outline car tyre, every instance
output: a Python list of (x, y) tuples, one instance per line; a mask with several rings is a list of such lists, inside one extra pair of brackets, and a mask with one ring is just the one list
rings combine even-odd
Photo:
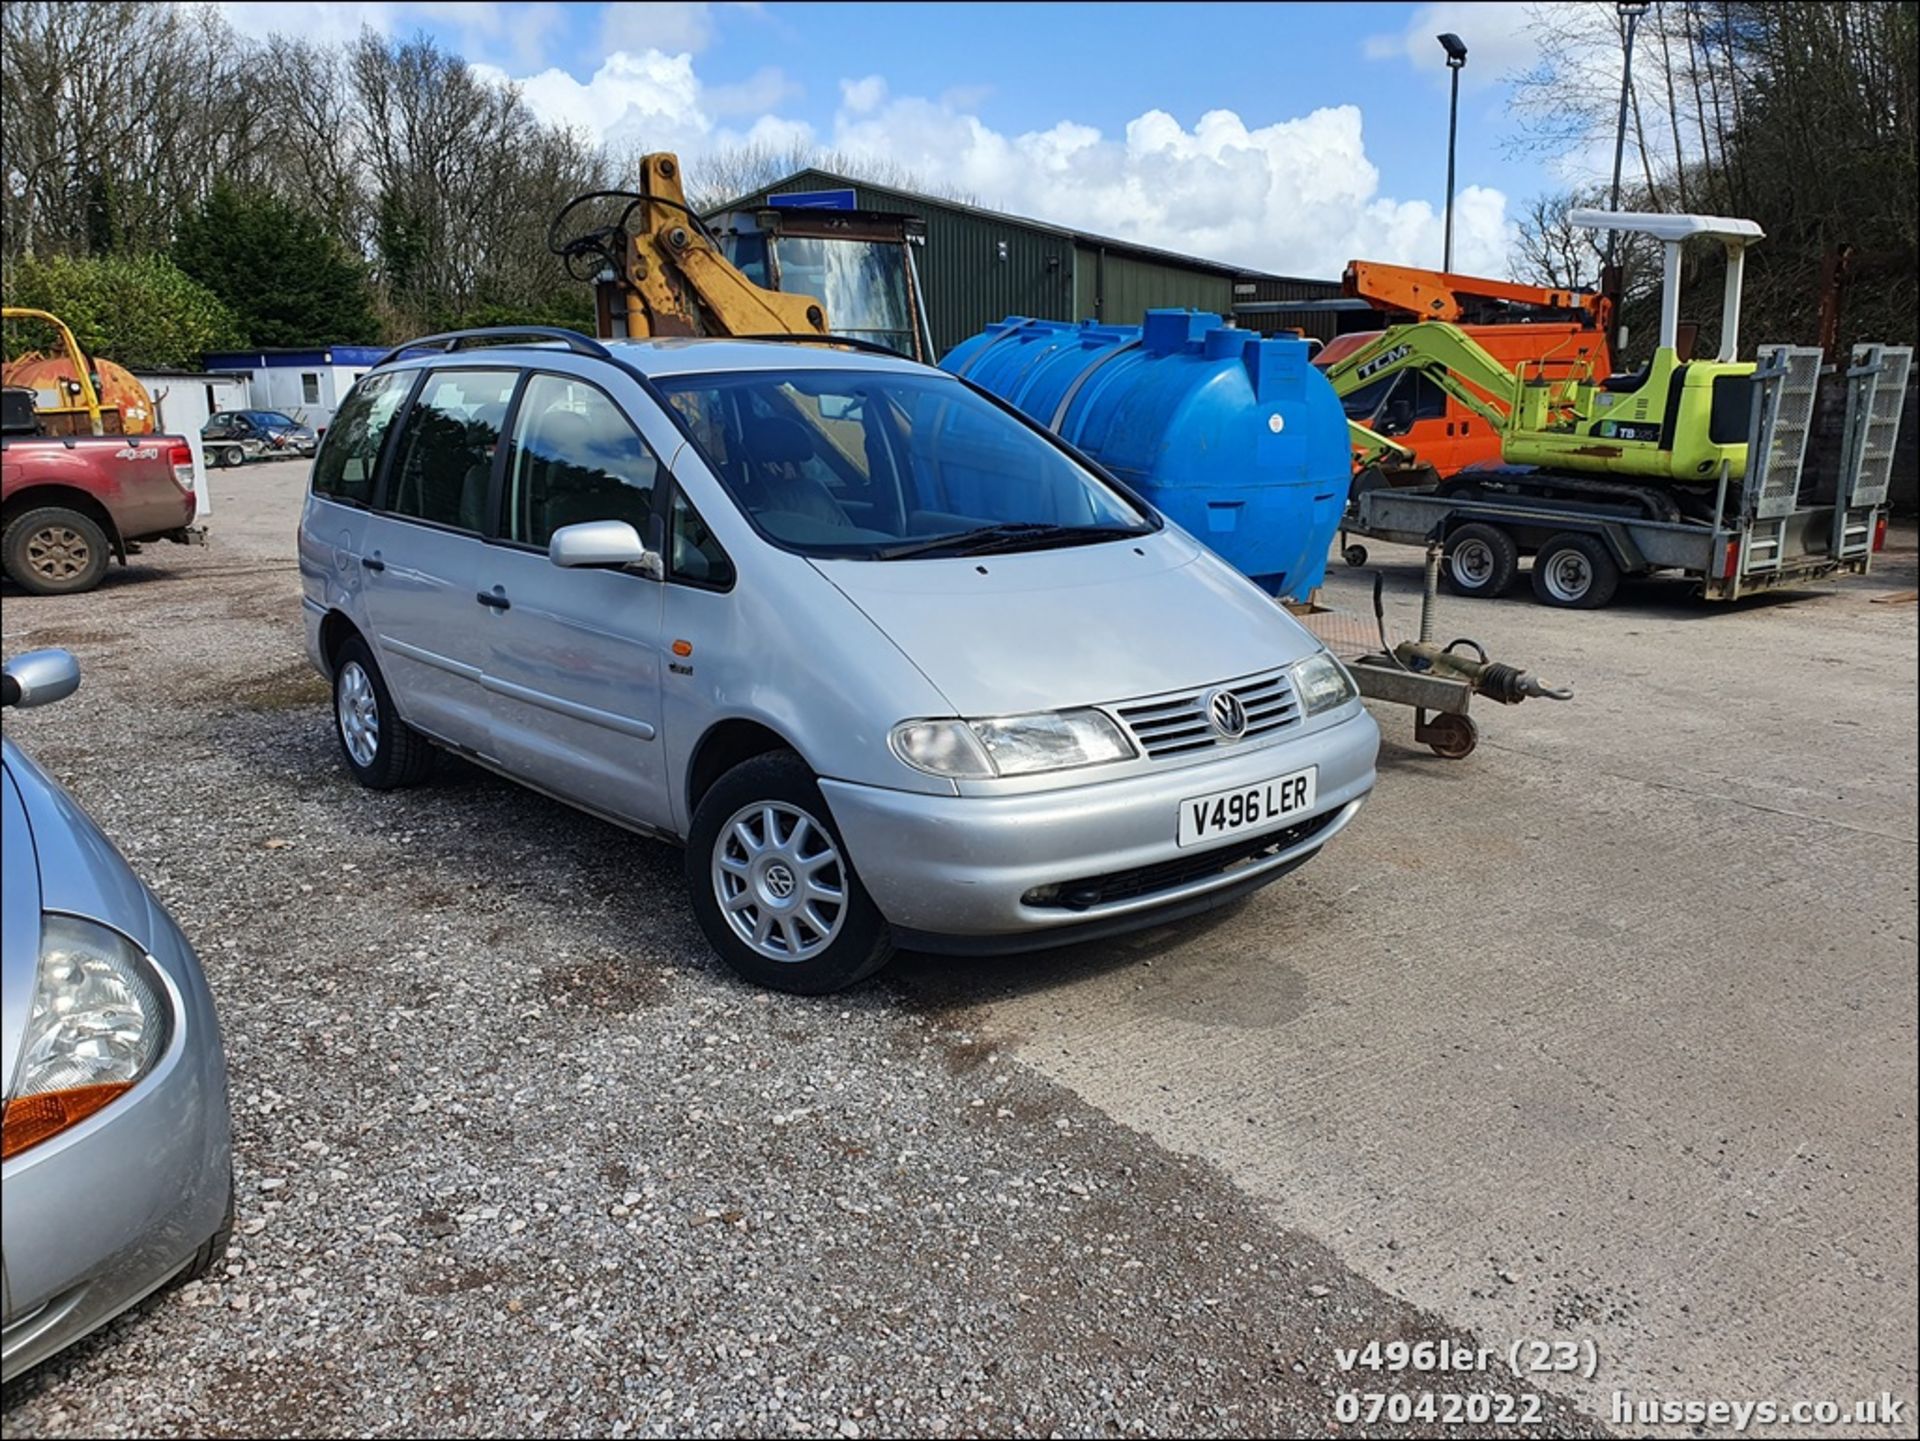
[(1532, 590), (1538, 603), (1557, 608), (1589, 610), (1602, 608), (1614, 598), (1622, 575), (1604, 544), (1596, 537), (1581, 533), (1566, 532), (1550, 537), (1535, 555), (1531, 575)]
[(892, 930), (858, 878), (813, 773), (795, 752), (780, 750), (753, 757), (728, 770), (708, 789), (695, 810), (686, 850), (686, 877), (694, 914), (711, 945), (738, 975), (753, 984), (800, 995), (823, 995), (853, 986), (879, 970), (894, 954)]
[(1509, 533), (1497, 526), (1475, 522), (1458, 527), (1447, 540), (1442, 574), (1449, 590), (1460, 596), (1493, 598), (1505, 594), (1511, 587), (1518, 573), (1519, 559), (1518, 547)]
[(196, 1251), (191, 1261), (175, 1278), (174, 1285), (182, 1285), (204, 1278), (224, 1261), (235, 1220), (235, 1188), (230, 1170), (228, 1197), (223, 1220), (217, 1230)]
[(431, 742), (401, 719), (370, 649), (359, 636), (349, 637), (340, 647), (333, 661), (334, 728), (344, 757), (357, 782), (371, 789), (386, 790), (414, 785), (424, 779), (433, 767), (434, 751)]
[(87, 514), (65, 507), (38, 507), (24, 513), (8, 524), (0, 541), (0, 560), (7, 576), (33, 595), (75, 595), (96, 588), (105, 574), (110, 556), (110, 543), (104, 528)]

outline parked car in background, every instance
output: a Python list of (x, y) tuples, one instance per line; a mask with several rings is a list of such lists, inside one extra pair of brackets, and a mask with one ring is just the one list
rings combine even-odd
[(747, 979), (793, 992), (829, 992), (874, 972), (898, 945), (960, 953), (1017, 950), (1092, 938), (1192, 913), (1250, 892), (1309, 860), (1350, 820), (1373, 785), (1378, 733), (1343, 665), (1255, 586), (1045, 430), (951, 375), (894, 357), (817, 345), (721, 340), (599, 343), (570, 334), (554, 342), (392, 358), (366, 374), (337, 413), (315, 467), (298, 541), (310, 655), (333, 685), (338, 741), (356, 779), (378, 789), (420, 781), (438, 745), (616, 823), (684, 845), (691, 907), (715, 949)]
[[(4, 1119), (0, 1123), (0, 1233), (6, 1281), (0, 1332), (0, 1376), (7, 1381), (102, 1325), (172, 1279), (202, 1275), (220, 1261), (232, 1223), (233, 1193), (225, 1061), (212, 999), (192, 948), (166, 911), (75, 801), (8, 739), (0, 740), (0, 999), (0, 1059), (5, 1065)], [(1, 699), (7, 708), (48, 705), (79, 685), (79, 666), (65, 651), (39, 651), (5, 664)]]
[(0, 565), (9, 579), (37, 595), (72, 594), (98, 586), (112, 557), (125, 561), (142, 541), (158, 539), (190, 544), (205, 538), (192, 524), (196, 512), (194, 459), (187, 439), (171, 435), (44, 435), (34, 415), (31, 392), (7, 390), (0, 428)]
[(263, 410), (241, 410), (215, 413), (202, 427), (201, 437), (209, 465), (228, 467), (238, 466), (248, 460), (305, 457), (311, 457), (317, 448), (319, 437), (313, 428), (280, 412)]

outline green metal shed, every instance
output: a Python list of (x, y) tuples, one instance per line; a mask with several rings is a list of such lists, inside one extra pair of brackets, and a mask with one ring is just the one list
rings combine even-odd
[[(851, 189), (858, 209), (915, 214), (926, 222), (926, 241), (917, 261), (936, 351), (942, 354), (989, 324), (1015, 314), (1054, 320), (1096, 319), (1119, 324), (1139, 324), (1148, 308), (1183, 307), (1232, 314), (1236, 285), (1268, 277), (1235, 265), (1201, 259), (809, 168), (715, 209), (714, 214), (763, 204), (770, 195)], [(1300, 282), (1325, 286), (1328, 295), (1338, 295), (1338, 282)]]

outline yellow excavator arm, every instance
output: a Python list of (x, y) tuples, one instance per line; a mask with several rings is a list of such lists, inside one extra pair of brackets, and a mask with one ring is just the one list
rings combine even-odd
[(104, 434), (103, 408), (92, 381), (87, 360), (70, 328), (54, 314), (37, 309), (7, 306), (0, 313), (0, 317), (7, 321), (38, 320), (50, 326), (58, 333), (67, 361), (73, 372), (73, 379), (67, 383), (79, 400), (79, 405), (54, 407), (58, 411), (80, 410), (86, 414), (92, 435)]
[[(1325, 375), (1341, 399), (1363, 387), (1407, 370), (1418, 371), (1501, 433), (1508, 427), (1517, 377), (1460, 328), (1444, 322), (1422, 321), (1389, 327), (1367, 346), (1327, 368)], [(1391, 456), (1411, 461), (1411, 450), (1349, 418), (1348, 430), (1361, 467), (1376, 465)]]
[[(657, 152), (641, 159), (641, 188), (634, 192), (600, 191), (576, 198), (556, 217), (548, 244), (572, 266), (584, 257), (598, 267), (587, 277), (595, 283), (597, 329), (603, 337), (698, 336), (742, 336), (780, 334), (828, 334), (829, 323), (822, 300), (810, 296), (777, 292), (755, 284), (722, 254), (694, 211), (687, 205), (677, 157)], [(557, 237), (567, 214), (582, 201), (622, 197), (629, 202), (617, 223), (561, 242)]]

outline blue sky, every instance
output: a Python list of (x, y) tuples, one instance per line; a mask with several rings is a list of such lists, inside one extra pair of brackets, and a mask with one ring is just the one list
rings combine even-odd
[(391, 34), (425, 30), (495, 75), (519, 83), (538, 112), (621, 146), (680, 149), (688, 158), (745, 141), (804, 141), (880, 155), (1009, 210), (1278, 270), (1327, 274), (1351, 253), (1437, 264), (1445, 169), (1447, 82), (1436, 32), (1457, 30), (1472, 51), (1462, 87), (1457, 242), (1461, 266), (1503, 272), (1513, 213), (1529, 198), (1560, 183), (1551, 165), (1511, 153), (1507, 76), (1530, 61), (1525, 5), (1505, 3), (1349, 4), (436, 4), (368, 0), (300, 8), (237, 3), (222, 6), (241, 27), (259, 34), (299, 14), (304, 35), (343, 38), (366, 23)]

